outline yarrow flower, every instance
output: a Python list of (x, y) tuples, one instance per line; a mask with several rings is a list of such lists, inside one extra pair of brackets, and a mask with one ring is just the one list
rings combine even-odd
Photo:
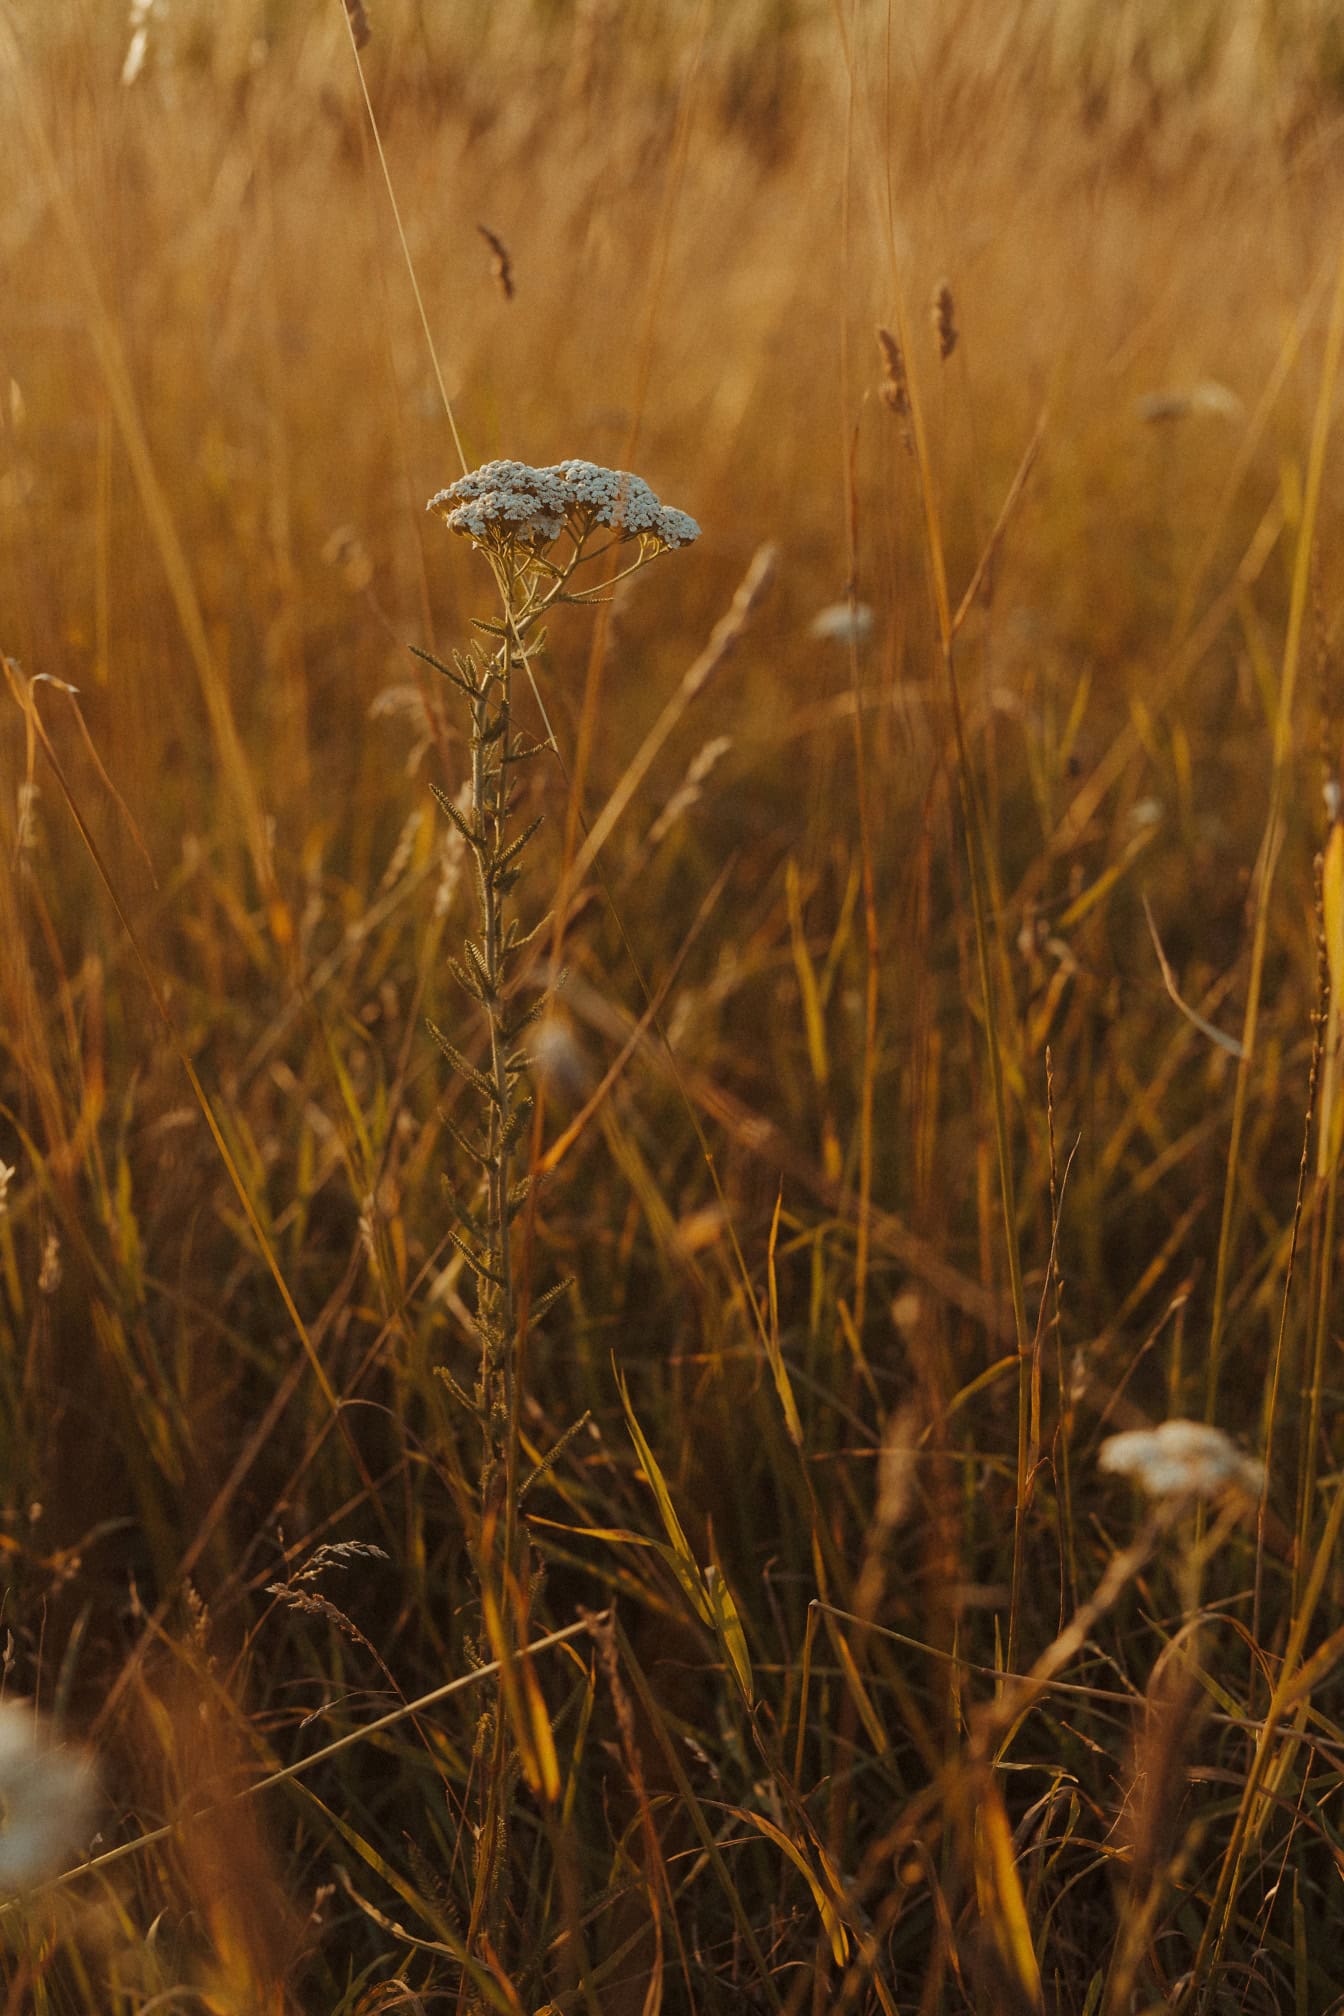
[(0, 1706), (0, 1808), (4, 1813), (0, 1832), (0, 1894), (17, 1892), (61, 1870), (88, 1842), (92, 1832), (96, 1798), (96, 1783), (93, 1765), (85, 1755), (60, 1743), (50, 1723), (26, 1704), (8, 1703)]
[(658, 547), (675, 548), (690, 544), (699, 534), (700, 526), (688, 514), (663, 504), (640, 477), (573, 458), (564, 462), (539, 468), (512, 460), (491, 461), (461, 478), (431, 498), (427, 508), (443, 519), (449, 529), (483, 543), (524, 541), (545, 547), (567, 530), (577, 545), (598, 525), (611, 527), (623, 538), (637, 538)]
[[(470, 1201), (461, 1201), (448, 1235), (474, 1282), (478, 1372), (473, 1396), (442, 1366), (448, 1389), (472, 1414), (482, 1434), (479, 1502), (492, 1510), (475, 1563), (487, 1616), (499, 1593), (505, 1641), (495, 1631), (480, 1640), (480, 1659), (528, 1639), (530, 1598), (504, 1603), (505, 1593), (529, 1587), (531, 1541), (519, 1509), (520, 1426), (532, 1401), (521, 1379), (516, 1340), (569, 1285), (563, 1282), (531, 1300), (523, 1315), (510, 1256), (520, 1198), (529, 1180), (513, 1181), (525, 1155), (535, 1076), (583, 1093), (583, 1060), (553, 1017), (549, 993), (522, 1005), (523, 950), (539, 926), (525, 933), (514, 894), (526, 849), (541, 820), (514, 832), (520, 766), (556, 746), (532, 669), (546, 647), (545, 616), (559, 604), (590, 606), (662, 553), (694, 541), (700, 529), (687, 514), (663, 505), (644, 481), (632, 474), (573, 459), (545, 467), (497, 460), (467, 473), (431, 499), (428, 508), (474, 545), (494, 576), (499, 617), (472, 619), (477, 636), (448, 663), (411, 647), (459, 690), (470, 712), (470, 763), (463, 801), (436, 787), (435, 795), (472, 863), (479, 927), (448, 966), (485, 1040), (462, 1049), (432, 1021), (428, 1029), (466, 1094), (450, 1135), (472, 1167)], [(530, 1765), (505, 1713), (507, 1691), (502, 1681), (493, 1688), (481, 1727), (498, 1730), (508, 1769), (477, 1774), (475, 1879), (478, 1896), (490, 1899), (477, 1933), (486, 1950), (505, 1937), (513, 1916), (514, 1802), (498, 1781)], [(520, 732), (514, 694), (526, 675), (548, 734), (543, 742)], [(701, 684), (751, 603), (742, 591), (702, 660)], [(604, 555), (612, 561), (580, 581), (580, 569)], [(519, 1035), (535, 1023), (535, 1039), (520, 1050)]]
[(871, 634), (874, 626), (874, 612), (866, 603), (845, 601), (827, 605), (816, 613), (809, 628), (809, 634), (814, 638), (843, 644), (864, 642)]
[(1165, 1422), (1151, 1430), (1132, 1430), (1111, 1437), (1100, 1446), (1099, 1465), (1106, 1471), (1131, 1477), (1153, 1498), (1211, 1497), (1232, 1485), (1255, 1497), (1263, 1491), (1264, 1468), (1252, 1458), (1244, 1457), (1222, 1431), (1208, 1424), (1177, 1419)]

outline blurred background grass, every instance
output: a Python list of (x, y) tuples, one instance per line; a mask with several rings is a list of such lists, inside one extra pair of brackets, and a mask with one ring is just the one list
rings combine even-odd
[[(705, 536), (617, 599), (594, 656), (590, 618), (563, 615), (543, 698), (572, 759), (586, 692), (599, 694), (582, 806), (595, 818), (760, 546), (780, 564), (746, 637), (688, 712), (603, 854), (605, 885), (575, 890), (566, 941), (570, 978), (546, 1027), (547, 1138), (554, 1138), (664, 986), (679, 1085), (652, 1039), (640, 1046), (538, 1205), (532, 1252), (536, 1292), (572, 1274), (532, 1353), (532, 1434), (540, 1455), (586, 1408), (593, 1414), (530, 1505), (549, 1566), (544, 1611), (563, 1625), (615, 1591), (654, 1698), (731, 1851), (732, 1882), (768, 1967), (693, 1854), (684, 1793), (641, 1728), (672, 1902), (664, 1957), (669, 2007), (836, 2006), (843, 1970), (796, 1867), (733, 1815), (759, 1811), (814, 1855), (798, 1810), (810, 1811), (843, 1882), (873, 1887), (874, 1858), (992, 1684), (957, 1664), (1001, 1660), (1013, 1518), (1023, 1520), (1028, 1573), (1019, 1597), (1019, 1666), (1035, 1656), (1091, 1587), (1133, 1514), (1092, 1461), (1102, 1427), (1201, 1412), (1236, 1061), (1183, 1019), (1163, 988), (1143, 895), (1186, 1001), (1237, 1035), (1343, 183), (1344, 39), (1325, 4), (378, 4), (360, 61), (443, 379), (471, 462), (571, 456), (635, 468)], [(121, 9), (61, 0), (4, 14), (8, 198), (0, 223), (0, 1158), (15, 1167), (0, 1223), (7, 1688), (66, 1710), (108, 1759), (106, 1844), (184, 1811), (206, 1768), (182, 1730), (210, 1720), (215, 1775), (288, 1761), (461, 1670), (473, 1588), (463, 1546), (477, 1452), (434, 1366), (469, 1381), (474, 1355), (441, 1186), (454, 1155), (422, 1016), (456, 1014), (442, 965), (467, 915), (461, 864), (427, 790), (463, 780), (463, 735), (448, 695), (405, 648), (447, 649), (482, 608), (483, 569), (423, 512), (459, 469), (340, 5), (165, 0), (129, 22)], [(1311, 1175), (1303, 1260), (1278, 1343), (1318, 988), (1313, 860), (1334, 775), (1339, 488), (1326, 475), (1256, 1041), (1226, 1238), (1220, 1422), (1265, 1447), (1267, 1391), (1281, 1373), (1268, 1537), (1229, 1540), (1207, 1575), (1225, 1611), (1203, 1718), (1181, 1724), (1201, 1774), (1157, 1856), (1159, 1900), (1145, 1919), (1115, 1816), (1136, 1803), (1130, 1720), (1113, 1700), (1037, 1714), (1017, 1734), (1001, 1792), (1014, 1830), (1046, 2007), (1099, 2008), (1120, 1996), (1128, 1926), (1141, 1994), (1165, 1995), (1193, 1963), (1243, 1785), (1268, 1671), (1304, 1612), (1289, 1540), (1322, 1530), (1313, 1482), (1333, 1470), (1333, 1174)], [(448, 2006), (473, 1711), (348, 1751), (234, 1845), (247, 1898), (179, 1844), (116, 1865), (58, 1937), (39, 1913), (6, 1956), (11, 2007), (244, 2009)], [(650, 1884), (606, 1687), (585, 1650), (542, 1672), (575, 1789), (520, 1885), (522, 2007), (564, 1997), (581, 1916), (591, 1961), (590, 2007), (636, 2008), (658, 1969), (627, 1892)], [(971, 578), (1034, 429), (1043, 444), (958, 648), (971, 761), (983, 812), (1020, 1247), (1032, 1322), (1042, 1306), (1040, 1471), (1017, 1503), (1016, 1364), (952, 732), (929, 591), (929, 550), (915, 460), (879, 392), (876, 326), (905, 321), (954, 603)], [(1326, 2009), (1339, 1734), (1318, 1703), (1317, 1742), (1279, 1757), (1278, 1800), (1206, 1978), (1217, 2007)], [(1017, 2009), (1032, 1992), (1003, 1957), (995, 1884), (954, 1799), (910, 1819), (880, 1895), (900, 1906), (848, 1991), (863, 2007)], [(762, 1703), (754, 1736), (707, 1637), (649, 1549), (592, 1533), (663, 1537), (610, 1374), (613, 1352), (701, 1563), (717, 1558), (742, 1610)], [(1105, 1623), (1077, 1679), (1137, 1691), (1180, 1618), (1179, 1585), (1162, 1568)], [(687, 1102), (712, 1146), (754, 1293), (773, 1218), (780, 1343), (799, 1394), (804, 1450), (795, 1454)], [(825, 1591), (933, 1650), (897, 1657), (868, 1631), (801, 1696), (808, 1601)], [(883, 1425), (913, 1421), (915, 1498), (893, 1531), (873, 1520)], [(338, 1612), (304, 1609), (283, 1586), (320, 1542), (359, 1538), (386, 1551), (321, 1584)], [(94, 849), (209, 1100), (235, 1182), (165, 1031)], [(851, 653), (811, 632), (817, 610), (853, 595), (875, 615)], [(539, 776), (540, 847), (558, 873), (568, 785), (558, 768)], [(960, 339), (944, 362), (928, 310), (945, 280)], [(1045, 1048), (1052, 1070), (1059, 1223), (1056, 1301)], [(1309, 1641), (1326, 1642), (1344, 1614), (1332, 1567)], [(515, 292), (506, 299), (480, 226), (507, 246)], [(300, 1338), (262, 1251), (263, 1237), (309, 1334)], [(661, 820), (698, 758), (710, 767), (671, 821)]]

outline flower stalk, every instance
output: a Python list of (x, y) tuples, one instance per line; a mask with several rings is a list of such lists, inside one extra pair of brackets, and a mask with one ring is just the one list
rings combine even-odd
[[(434, 1023), (429, 1028), (475, 1108), (475, 1125), (446, 1122), (470, 1173), (468, 1190), (454, 1197), (459, 1223), (449, 1232), (474, 1277), (479, 1361), (474, 1393), (469, 1396), (445, 1367), (445, 1382), (474, 1415), (482, 1440), (475, 1560), (484, 1621), (477, 1657), (500, 1660), (503, 1671), (478, 1728), (475, 1763), (479, 1794), (471, 1940), (499, 1955), (507, 1951), (511, 1815), (520, 1774), (538, 1791), (545, 1788), (533, 1741), (520, 1716), (511, 1663), (526, 1637), (534, 1589), (529, 1543), (520, 1518), (521, 1339), (512, 1229), (527, 1197), (531, 1176), (519, 1173), (520, 1147), (534, 1103), (523, 1036), (545, 1007), (544, 995), (526, 1009), (517, 1004), (520, 958), (542, 920), (525, 929), (514, 899), (540, 819), (515, 829), (519, 771), (550, 744), (521, 737), (515, 716), (515, 682), (522, 671), (536, 692), (534, 662), (545, 649), (544, 617), (558, 604), (590, 604), (662, 552), (691, 543), (700, 528), (685, 514), (662, 505), (639, 477), (573, 460), (544, 469), (510, 461), (487, 464), (431, 498), (429, 508), (484, 556), (494, 576), (499, 614), (472, 624), (484, 641), (446, 664), (419, 652), (460, 690), (468, 705), (471, 756), (470, 804), (465, 812), (442, 790), (434, 794), (469, 849), (477, 896), (476, 930), (448, 966), (478, 1013), (482, 1042), (477, 1064)], [(629, 549), (628, 563), (586, 586), (579, 571), (621, 547)], [(535, 1303), (528, 1328), (554, 1298), (554, 1290)]]

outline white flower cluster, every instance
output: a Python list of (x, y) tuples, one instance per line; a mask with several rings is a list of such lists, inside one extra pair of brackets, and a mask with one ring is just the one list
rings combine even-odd
[(5, 1817), (0, 1832), (0, 1894), (16, 1892), (57, 1872), (87, 1845), (93, 1826), (96, 1792), (94, 1768), (86, 1756), (59, 1743), (49, 1723), (25, 1704), (7, 1703), (0, 1707), (0, 1803)]
[(1132, 1477), (1148, 1495), (1158, 1498), (1212, 1496), (1233, 1485), (1256, 1497), (1263, 1490), (1264, 1476), (1261, 1464), (1241, 1454), (1222, 1431), (1208, 1424), (1177, 1419), (1164, 1422), (1152, 1430), (1132, 1430), (1111, 1437), (1100, 1446), (1099, 1461), (1101, 1469)]
[(817, 612), (809, 628), (809, 633), (813, 638), (843, 644), (864, 642), (871, 634), (874, 626), (874, 612), (867, 603), (846, 601), (827, 605)]
[(662, 504), (647, 484), (636, 475), (574, 459), (540, 468), (507, 459), (484, 464), (435, 495), (427, 507), (443, 518), (449, 529), (480, 540), (494, 534), (549, 543), (567, 527), (578, 536), (594, 525), (607, 525), (626, 537), (641, 537), (672, 548), (688, 545), (699, 535), (700, 527), (688, 514)]

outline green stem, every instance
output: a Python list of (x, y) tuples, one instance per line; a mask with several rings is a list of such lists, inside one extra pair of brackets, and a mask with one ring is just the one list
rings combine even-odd
[[(483, 1589), (495, 1582), (495, 1610), (508, 1643), (488, 1649), (506, 1663), (512, 1651), (514, 1606), (510, 1584), (516, 1580), (516, 1473), (512, 1361), (515, 1325), (515, 1294), (509, 1227), (512, 1156), (510, 1125), (514, 1102), (507, 1029), (508, 959), (506, 892), (500, 887), (501, 858), (506, 851), (513, 735), (510, 688), (518, 656), (518, 571), (503, 560), (496, 571), (505, 616), (505, 635), (472, 703), (472, 819), (482, 842), (477, 862), (482, 1006), (489, 1042), (486, 1148), (486, 1273), (477, 1278), (481, 1360), (478, 1396), (484, 1439), (481, 1476), (481, 1531), (479, 1566)], [(512, 1779), (502, 1684), (496, 1686), (487, 1744), (474, 1919), (485, 1924), (499, 1952), (503, 1927), (503, 1889), (507, 1878)]]

